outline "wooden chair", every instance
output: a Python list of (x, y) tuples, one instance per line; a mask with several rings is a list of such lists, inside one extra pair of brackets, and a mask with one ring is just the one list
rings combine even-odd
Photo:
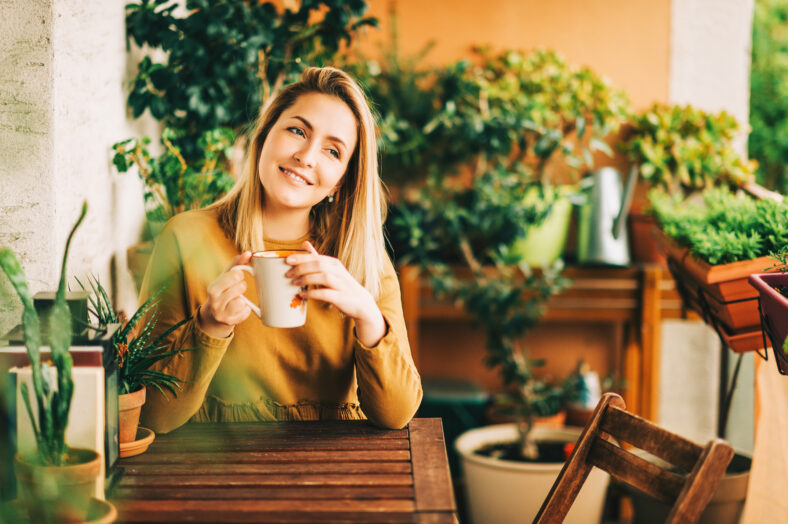
[[(714, 438), (703, 447), (626, 411), (624, 401), (619, 395), (608, 393), (603, 396), (533, 522), (541, 524), (562, 522), (593, 466), (600, 468), (615, 478), (673, 506), (666, 521), (671, 524), (696, 522), (711, 498), (733, 455), (733, 449), (725, 440)], [(616, 441), (631, 444), (675, 466), (666, 470), (621, 447)]]

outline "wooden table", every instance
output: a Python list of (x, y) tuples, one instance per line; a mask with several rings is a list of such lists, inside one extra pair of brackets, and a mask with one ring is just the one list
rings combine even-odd
[(119, 460), (125, 472), (112, 500), (119, 510), (119, 522), (377, 522), (456, 523), (456, 510), (440, 418), (413, 419), (407, 428), (400, 430), (382, 430), (364, 421), (225, 424), (189, 424), (169, 434), (158, 436), (145, 454)]

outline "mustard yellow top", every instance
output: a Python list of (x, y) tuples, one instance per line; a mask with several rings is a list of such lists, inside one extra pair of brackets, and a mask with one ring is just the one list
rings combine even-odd
[[(222, 339), (212, 337), (201, 331), (196, 319), (199, 306), (207, 300), (207, 287), (239, 253), (233, 242), (225, 236), (212, 209), (180, 213), (166, 224), (157, 241), (142, 285), (141, 302), (167, 283), (166, 289), (159, 297), (159, 318), (153, 337), (185, 318), (190, 319), (165, 339), (170, 350), (193, 348), (158, 363), (155, 368), (184, 380), (183, 389), (176, 398), (165, 398), (155, 389), (149, 387), (141, 423), (157, 432), (166, 433), (188, 422), (229, 422), (295, 420), (346, 420), (367, 418), (381, 427), (400, 428), (407, 424), (420, 404), (422, 393), (420, 378), (412, 360), (403, 317), (399, 284), (393, 265), (387, 262), (382, 281), (382, 292), (377, 303), (387, 323), (387, 333), (376, 347), (366, 347), (355, 337), (353, 321), (331, 306), (314, 300), (308, 302), (306, 325), (295, 328), (268, 328), (253, 314), (237, 326), (230, 337)], [(306, 238), (285, 242), (265, 238), (265, 249), (299, 249)], [(256, 289), (254, 279), (245, 273), (248, 285), (245, 295), (256, 304)]]

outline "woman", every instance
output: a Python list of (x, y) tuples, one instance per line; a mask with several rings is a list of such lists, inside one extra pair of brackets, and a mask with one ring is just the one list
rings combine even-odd
[[(160, 363), (156, 368), (185, 381), (176, 399), (150, 394), (143, 410), (143, 424), (159, 432), (168, 432), (189, 421), (208, 422), (272, 420), (368, 419), (380, 427), (402, 428), (414, 415), (422, 396), (420, 379), (412, 360), (405, 330), (398, 279), (385, 251), (382, 227), (385, 211), (382, 184), (378, 175), (374, 121), (363, 93), (349, 76), (334, 68), (309, 68), (298, 82), (285, 88), (264, 112), (250, 141), (244, 171), (232, 191), (209, 208), (183, 213), (168, 221), (158, 240), (143, 283), (142, 300), (167, 285), (160, 297), (157, 333), (188, 317), (188, 322), (166, 338), (170, 350), (192, 348)], [(310, 286), (302, 294), (308, 305), (306, 325), (296, 328), (268, 328), (250, 312), (240, 295), (255, 296), (254, 281), (231, 267), (249, 263), (252, 251), (306, 249), (307, 253), (288, 256), (289, 275), (298, 286)]]

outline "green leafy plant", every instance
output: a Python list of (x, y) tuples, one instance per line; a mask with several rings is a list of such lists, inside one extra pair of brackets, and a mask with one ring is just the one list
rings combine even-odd
[(231, 151), (236, 135), (230, 128), (218, 128), (205, 131), (197, 141), (198, 151), (188, 163), (176, 143), (184, 132), (166, 127), (162, 133), (161, 142), (165, 149), (158, 157), (153, 157), (149, 151), (150, 139), (146, 137), (139, 139), (128, 139), (112, 145), (114, 152), (113, 162), (119, 172), (124, 173), (135, 166), (144, 183), (146, 205), (149, 220), (164, 221), (178, 213), (188, 210), (204, 207), (229, 190), (234, 182), (230, 172)]
[(739, 186), (752, 180), (756, 162), (744, 158), (732, 147), (732, 140), (738, 128), (735, 118), (724, 111), (716, 114), (709, 113), (690, 106), (655, 104), (649, 109), (634, 117), (624, 139), (619, 145), (632, 162), (639, 165), (641, 179), (652, 186), (671, 192), (688, 193), (723, 184)]
[(547, 299), (562, 289), (567, 281), (560, 276), (561, 262), (535, 274), (522, 260), (522, 254), (512, 247), (513, 240), (519, 237), (528, 224), (537, 223), (545, 217), (545, 209), (536, 204), (532, 207), (523, 205), (523, 197), (529, 186), (524, 177), (499, 165), (475, 178), (471, 188), (447, 188), (434, 179), (424, 189), (423, 206), (399, 205), (393, 221), (397, 224), (401, 243), (408, 242), (411, 248), (400, 261), (417, 265), (430, 283), (436, 296), (463, 307), (486, 335), (486, 364), (499, 370), (507, 392), (499, 397), (503, 411), (521, 421), (523, 454), (532, 458), (537, 450), (529, 434), (535, 417), (549, 414), (562, 402), (563, 392), (535, 375), (535, 370), (544, 363), (530, 358), (520, 339), (537, 324)]
[[(396, 123), (395, 131), (406, 130), (405, 134), (390, 133), (396, 146), (393, 165), (404, 166), (404, 152), (418, 152), (408, 159), (424, 163), (410, 173), (422, 177), (420, 192), (393, 205), (387, 227), (394, 255), (400, 263), (416, 264), (429, 281), (436, 296), (461, 306), (486, 334), (486, 365), (499, 370), (505, 390), (498, 398), (498, 412), (518, 419), (521, 453), (532, 460), (538, 452), (530, 432), (536, 417), (549, 415), (561, 409), (569, 394), (566, 383), (552, 383), (537, 373), (544, 362), (530, 358), (521, 339), (540, 321), (546, 301), (568, 284), (561, 276), (562, 262), (534, 273), (516, 245), (530, 227), (542, 224), (559, 196), (555, 184), (594, 166), (594, 152), (612, 153), (605, 140), (626, 121), (628, 103), (625, 96), (589, 69), (572, 67), (557, 53), (540, 49), (526, 54), (512, 51), (496, 54), (478, 51), (476, 65), (463, 60), (442, 70), (401, 74), (403, 62), (389, 62), (384, 84), (389, 90), (376, 90), (371, 97), (381, 109), (382, 120)], [(420, 100), (430, 119), (410, 120), (406, 111), (408, 99)], [(431, 106), (421, 99), (421, 89), (435, 89), (435, 104)], [(383, 152), (384, 171), (391, 147)], [(452, 176), (463, 169), (470, 177)]]
[(788, 135), (788, 5), (780, 0), (756, 0), (754, 8), (752, 46), (752, 57), (750, 75), (750, 109), (749, 114), (751, 130), (748, 143), (748, 152), (758, 163), (757, 179), (760, 185), (788, 194), (788, 144), (783, 138)]
[(428, 49), (416, 56), (402, 59), (393, 43), (382, 64), (372, 61), (361, 61), (354, 72), (368, 88), (370, 97), (380, 112), (384, 146), (382, 154), (383, 175), (399, 182), (422, 184), (426, 176), (450, 176), (465, 165), (476, 175), (486, 171), (489, 164), (504, 164), (514, 171), (527, 171), (546, 187), (563, 178), (576, 178), (576, 173), (593, 166), (595, 151), (613, 154), (605, 139), (617, 131), (628, 117), (628, 100), (623, 92), (614, 88), (590, 69), (573, 67), (554, 51), (539, 49), (526, 53), (511, 50), (495, 54), (483, 49), (476, 49), (472, 60), (462, 60), (443, 68), (417, 68), (418, 61)]
[(455, 66), (462, 70), (463, 82), (452, 104), (446, 104), (428, 128), (433, 131), (434, 147), (452, 152), (457, 158), (468, 159), (477, 154), (483, 162), (476, 165), (477, 172), (485, 170), (485, 162), (506, 162), (511, 169), (520, 164), (534, 175), (547, 188), (566, 168), (575, 173), (594, 166), (593, 152), (613, 153), (604, 139), (617, 131), (628, 117), (628, 100), (623, 92), (612, 87), (601, 77), (588, 68), (575, 68), (553, 50), (539, 49), (526, 53), (507, 51), (495, 55), (480, 48), (476, 53), (480, 65), (474, 66), (461, 62)]
[[(367, 7), (365, 0), (302, 0), (296, 9), (279, 9), (275, 3), (249, 0), (187, 0), (183, 14), (176, 9), (180, 3), (169, 0), (141, 0), (125, 6), (128, 37), (148, 53), (139, 63), (137, 73), (131, 84), (128, 103), (135, 118), (147, 111), (164, 125), (162, 137), (163, 152), (156, 158), (148, 149), (149, 138), (131, 139), (116, 143), (114, 161), (119, 171), (124, 172), (135, 164), (145, 184), (146, 201), (150, 219), (164, 220), (179, 212), (208, 205), (226, 192), (233, 184), (231, 146), (237, 142), (242, 150), (246, 127), (253, 122), (269, 100), (285, 85), (296, 78), (307, 65), (329, 64), (342, 46), (350, 44), (354, 35), (363, 27), (376, 25), (376, 18), (362, 17)], [(159, 61), (153, 57), (163, 55), (166, 59)]]
[[(119, 394), (132, 393), (145, 386), (153, 387), (166, 397), (165, 388), (176, 397), (181, 387), (182, 379), (150, 368), (158, 361), (192, 349), (183, 349), (176, 351), (164, 351), (166, 346), (163, 342), (166, 337), (184, 324), (186, 319), (176, 323), (157, 337), (152, 339), (152, 332), (158, 322), (158, 313), (155, 309), (158, 303), (158, 297), (163, 289), (147, 299), (127, 321), (114, 309), (106, 291), (97, 279), (90, 279), (88, 283), (91, 293), (89, 301), (100, 328), (112, 324), (122, 324), (115, 333), (112, 340), (119, 368)], [(87, 287), (77, 281), (84, 291)], [(144, 324), (139, 323), (142, 319), (147, 319)]]
[(21, 392), (33, 429), (37, 445), (39, 463), (43, 465), (59, 466), (64, 464), (68, 450), (65, 440), (65, 434), (73, 395), (72, 360), (69, 350), (72, 337), (71, 315), (65, 299), (66, 289), (66, 263), (72, 238), (87, 213), (87, 203), (83, 203), (80, 215), (68, 236), (62, 262), (58, 289), (49, 319), (49, 342), (54, 368), (40, 358), (41, 335), (40, 324), (24, 272), (15, 255), (9, 248), (0, 248), (0, 266), (15, 289), (23, 305), (22, 317), (26, 350), (31, 365), (33, 385), (37, 408), (37, 418), (34, 414), (27, 385), (22, 383)]
[(782, 273), (788, 273), (788, 243), (779, 250), (775, 252), (770, 252), (770, 257), (776, 261), (776, 264), (768, 270), (778, 271)]
[(656, 219), (665, 233), (680, 245), (689, 248), (693, 255), (713, 265), (722, 264), (761, 257), (780, 251), (788, 242), (788, 206), (769, 199), (756, 200), (744, 194), (736, 194), (725, 188), (712, 188), (702, 192), (702, 202), (689, 201), (677, 195), (673, 196), (659, 192), (652, 192), (650, 199)]

